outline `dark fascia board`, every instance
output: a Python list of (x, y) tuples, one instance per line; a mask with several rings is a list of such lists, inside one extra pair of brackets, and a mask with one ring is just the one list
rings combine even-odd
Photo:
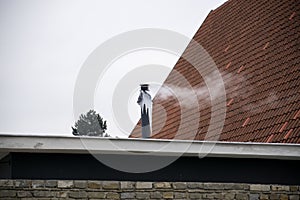
[(93, 153), (127, 155), (143, 155), (172, 156), (182, 156), (204, 157), (247, 158), (278, 159), (300, 160), (300, 144), (264, 143), (255, 143), (231, 142), (209, 141), (175, 140), (149, 139), (123, 138), (111, 138), (89, 137), (55, 136), (21, 135), (0, 135), (0, 153), (18, 152), (39, 153), (50, 153), (83, 154)]

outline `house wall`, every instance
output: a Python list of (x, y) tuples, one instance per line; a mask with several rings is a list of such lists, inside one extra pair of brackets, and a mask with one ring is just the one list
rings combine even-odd
[(299, 200), (300, 194), (300, 186), (292, 185), (265, 185), (251, 184), (229, 183), (212, 183), (190, 182), (137, 182), (115, 181), (100, 181), (66, 180), (8, 180), (0, 180), (0, 199), (10, 200), (11, 199), (19, 199), (26, 200), (41, 199), (45, 200), (52, 199), (127, 199), (125, 200), (133, 199), (230, 199), (245, 200), (268, 199), (293, 200)]

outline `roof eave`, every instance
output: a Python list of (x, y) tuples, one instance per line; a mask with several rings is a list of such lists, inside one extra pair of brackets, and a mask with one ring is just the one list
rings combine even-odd
[(94, 153), (126, 155), (143, 155), (172, 156), (178, 156), (182, 155), (186, 156), (213, 157), (240, 158), (282, 159), (300, 160), (300, 144), (264, 143), (254, 143), (230, 142), (208, 141), (176, 140), (149, 139), (117, 138), (74, 137), (54, 136), (31, 136), (9, 135), (0, 135), (0, 153), (16, 152), (37, 153), (59, 153), (82, 154)]

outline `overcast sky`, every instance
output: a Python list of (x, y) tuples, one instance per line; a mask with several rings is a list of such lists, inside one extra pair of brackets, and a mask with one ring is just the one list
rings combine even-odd
[[(210, 11), (223, 4), (225, 0), (116, 0), (103, 1), (97, 0), (0, 0), (0, 108), (0, 133), (27, 134), (40, 134), (71, 135), (71, 127), (74, 123), (73, 110), (73, 95), (76, 78), (81, 67), (91, 52), (104, 42), (112, 37), (127, 31), (143, 28), (156, 28), (172, 30), (192, 38)], [(147, 64), (158, 64), (166, 66), (171, 70), (178, 58), (165, 52), (145, 51), (143, 53), (137, 52), (126, 56), (116, 61), (113, 65), (109, 76), (103, 78), (104, 89), (98, 88), (95, 98), (95, 108), (108, 122), (108, 133), (113, 136), (123, 137), (111, 114), (110, 102), (111, 94), (119, 79), (133, 68)], [(137, 90), (132, 93), (132, 98), (128, 100), (128, 107), (132, 128), (139, 118), (139, 109), (136, 103)], [(167, 74), (163, 72), (160, 78), (162, 83)]]

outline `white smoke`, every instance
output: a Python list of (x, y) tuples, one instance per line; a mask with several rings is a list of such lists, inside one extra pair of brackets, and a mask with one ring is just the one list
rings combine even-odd
[[(227, 98), (229, 100), (233, 98), (235, 103), (239, 100), (250, 98), (254, 94), (254, 90), (245, 77), (240, 74), (239, 75), (235, 75), (231, 73), (221, 73), (214, 71), (205, 78), (207, 84), (203, 84), (204, 85), (194, 87), (188, 86), (184, 87), (173, 84), (165, 84), (161, 87), (156, 96), (156, 100), (161, 101), (168, 100), (172, 98), (177, 98), (179, 105), (188, 108), (193, 108), (197, 105), (199, 101), (209, 103), (213, 100), (217, 99), (221, 94), (223, 86), (226, 88)], [(256, 101), (247, 103), (241, 108), (245, 111), (255, 112), (260, 111), (262, 107), (275, 107), (278, 103), (278, 97), (274, 91), (270, 91), (266, 98)], [(207, 85), (211, 86), (213, 86), (208, 89)], [(221, 74), (222, 79), (219, 78)]]
[(179, 102), (180, 106), (184, 106), (188, 108), (192, 108), (196, 106), (195, 105), (199, 100), (203, 100), (207, 102), (209, 102), (218, 98), (221, 94), (222, 88), (224, 88), (224, 84), (223, 80), (218, 78), (220, 75), (218, 71), (215, 71), (211, 73), (205, 78), (207, 85), (213, 86), (209, 88), (204, 84), (199, 86), (194, 87), (188, 86), (185, 87), (179, 86), (172, 84), (165, 84), (161, 87), (156, 96), (156, 100), (162, 101), (167, 100), (171, 98), (176, 98)]
[(273, 91), (271, 91), (266, 98), (264, 98), (260, 100), (254, 102), (248, 103), (247, 104), (243, 106), (243, 108), (245, 111), (249, 111), (253, 113), (263, 112), (263, 111), (267, 109), (274, 108), (278, 105), (279, 101), (279, 100), (275, 92)]
[(180, 102), (178, 103), (182, 106), (188, 107), (193, 106), (193, 105), (198, 102), (196, 100), (197, 96), (194, 89), (167, 84), (163, 85), (165, 86), (162, 86), (156, 96), (157, 100), (161, 101), (168, 100), (175, 97)]

